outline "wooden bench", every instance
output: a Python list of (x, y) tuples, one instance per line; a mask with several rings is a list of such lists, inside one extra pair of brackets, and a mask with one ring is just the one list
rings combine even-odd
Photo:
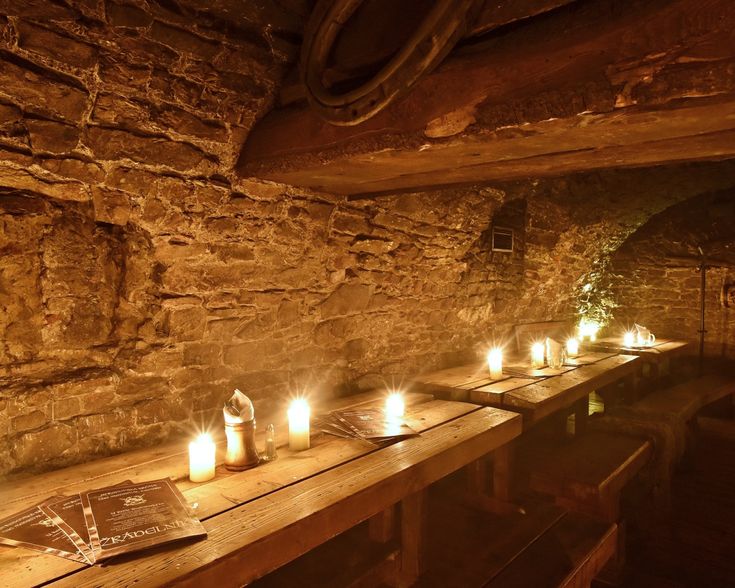
[(692, 440), (696, 414), (705, 406), (721, 399), (735, 394), (735, 378), (719, 375), (710, 375), (682, 383), (671, 388), (656, 390), (629, 406), (618, 406), (608, 412), (605, 416), (594, 423), (594, 428), (599, 431), (605, 431), (611, 434), (622, 434), (645, 435), (655, 440), (656, 445), (652, 469), (654, 492), (658, 507), (663, 511), (667, 511), (669, 507), (670, 481), (676, 466), (683, 458)]
[(529, 485), (531, 490), (553, 496), (559, 505), (574, 511), (585, 513), (611, 523), (620, 521), (620, 495), (624, 487), (641, 469), (651, 457), (653, 447), (650, 439), (593, 431), (584, 435), (556, 446), (540, 448), (525, 460), (524, 465), (529, 471)]
[(635, 477), (651, 458), (653, 446), (650, 440), (638, 437), (594, 431), (590, 431), (583, 435), (556, 447), (544, 447), (525, 460), (525, 465), (528, 470), (529, 487), (533, 491), (553, 496), (557, 505), (573, 511), (589, 515), (609, 524), (617, 524), (617, 546), (609, 572), (613, 577), (619, 574), (625, 561), (625, 522), (621, 514), (621, 496), (624, 488)]
[(590, 586), (592, 581), (615, 555), (617, 547), (617, 525), (598, 522), (578, 513), (568, 513), (546, 532), (531, 543), (494, 578), (483, 586), (486, 588), (581, 588)]

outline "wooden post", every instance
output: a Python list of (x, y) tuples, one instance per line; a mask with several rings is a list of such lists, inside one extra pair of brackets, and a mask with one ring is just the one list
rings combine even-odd
[(512, 493), (511, 486), (513, 449), (513, 445), (509, 442), (493, 451), (493, 491), (494, 497), (499, 501), (511, 503)]
[(586, 431), (589, 411), (589, 398), (586, 396), (579, 400), (574, 404), (575, 426), (575, 432), (574, 430), (575, 437), (582, 435)]
[(416, 582), (425, 569), (426, 561), (426, 549), (428, 526), (427, 507), (428, 491), (423, 489), (401, 500), (401, 572), (398, 586), (411, 586)]
[(490, 492), (489, 484), (487, 455), (468, 465), (466, 469), (467, 477), (468, 492), (471, 496), (486, 495)]
[(387, 543), (394, 537), (394, 533), (396, 516), (396, 505), (394, 505), (370, 518), (369, 521), (369, 536), (371, 540), (377, 543)]

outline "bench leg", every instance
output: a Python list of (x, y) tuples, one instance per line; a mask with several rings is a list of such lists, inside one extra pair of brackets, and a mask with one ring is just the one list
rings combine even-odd
[(414, 584), (425, 570), (426, 564), (426, 555), (428, 524), (427, 504), (428, 496), (428, 491), (424, 489), (405, 498), (401, 502), (401, 549), (400, 556), (401, 560), (399, 586), (410, 586)]

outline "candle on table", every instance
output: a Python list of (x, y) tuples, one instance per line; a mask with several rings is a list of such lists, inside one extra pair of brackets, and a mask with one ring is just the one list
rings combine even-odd
[(385, 404), (385, 413), (388, 418), (400, 418), (404, 416), (405, 410), (405, 403), (402, 394), (393, 392), (387, 396)]
[(503, 359), (503, 354), (501, 348), (492, 348), (487, 355), (487, 362), (491, 379), (500, 379), (503, 375), (502, 367)]
[(576, 357), (579, 353), (579, 343), (578, 339), (574, 338), (569, 338), (566, 343), (567, 355), (570, 357)]
[(632, 347), (635, 343), (635, 336), (633, 332), (626, 332), (623, 337), (623, 345), (626, 347)]
[(289, 432), (289, 448), (293, 451), (300, 451), (310, 448), (310, 409), (308, 404), (305, 399), (297, 399), (292, 401), (287, 412), (288, 416)]
[(587, 336), (591, 342), (596, 341), (597, 334), (600, 328), (599, 323), (583, 319), (580, 323), (578, 327), (580, 338), (583, 342)]
[(537, 342), (532, 345), (531, 350), (531, 368), (538, 369), (544, 367), (544, 358), (545, 348), (544, 344), (540, 342)]
[(192, 482), (204, 482), (213, 478), (215, 474), (215, 466), (216, 446), (210, 435), (203, 434), (189, 444), (189, 477)]

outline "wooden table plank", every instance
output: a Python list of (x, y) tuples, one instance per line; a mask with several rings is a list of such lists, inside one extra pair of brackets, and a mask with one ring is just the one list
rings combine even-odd
[(590, 345), (597, 349), (603, 349), (642, 357), (644, 362), (651, 363), (659, 363), (665, 361), (671, 357), (685, 352), (690, 345), (687, 341), (668, 339), (657, 339), (655, 343), (651, 346), (645, 347), (627, 347), (622, 344), (622, 337), (608, 337), (597, 340), (599, 341)]
[(410, 438), (238, 507), (203, 522), (209, 533), (208, 539), (189, 545), (178, 545), (116, 565), (89, 567), (60, 580), (54, 585), (81, 588), (87, 586), (151, 586), (169, 583), (185, 586), (198, 586), (216, 582), (218, 587), (240, 586), (287, 562), (331, 537), (380, 512), (386, 508), (520, 435), (521, 425), (518, 414), (491, 408), (479, 408), (474, 411), (416, 437)]
[(587, 351), (577, 355), (575, 358), (567, 358), (565, 364), (572, 366), (579, 366), (592, 364), (607, 358), (612, 357), (618, 354), (618, 351), (611, 352), (609, 351)]
[[(578, 400), (588, 395), (595, 390), (613, 383), (634, 374), (637, 368), (638, 357), (629, 355), (617, 355), (593, 364), (582, 366), (577, 369), (553, 378), (546, 379), (522, 388), (505, 393), (502, 399), (502, 407), (521, 410), (529, 424), (536, 422), (555, 412), (571, 406)], [(484, 403), (483, 394), (473, 391), (470, 398), (475, 402)]]

